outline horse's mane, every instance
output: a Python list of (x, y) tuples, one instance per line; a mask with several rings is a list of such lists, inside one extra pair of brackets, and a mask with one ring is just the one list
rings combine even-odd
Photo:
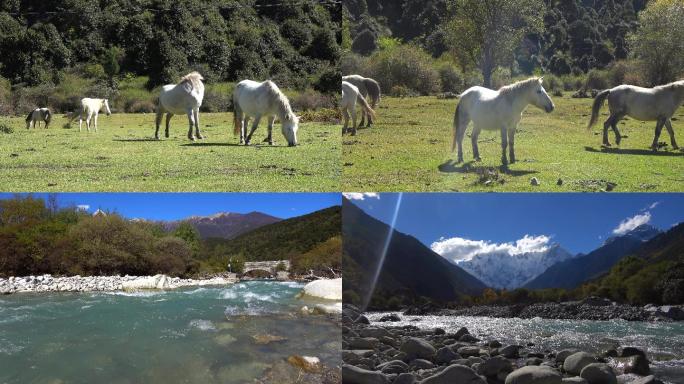
[(277, 85), (270, 80), (264, 82), (265, 87), (268, 91), (269, 97), (278, 105), (280, 112), (286, 115), (294, 115), (290, 105), (287, 97), (277, 86)]
[(522, 80), (512, 84), (508, 85), (502, 87), (498, 90), (501, 95), (505, 95), (513, 93), (519, 90), (525, 89), (533, 85), (538, 83), (540, 78), (536, 77), (532, 77), (525, 80)]
[(182, 77), (178, 84), (189, 83), (192, 87), (194, 89), (198, 88), (201, 83), (202, 80), (204, 80), (203, 76), (198, 72), (194, 71)]
[(684, 79), (680, 80), (678, 80), (667, 84), (661, 85), (654, 87), (654, 89), (667, 90), (665, 89), (675, 88), (684, 87)]

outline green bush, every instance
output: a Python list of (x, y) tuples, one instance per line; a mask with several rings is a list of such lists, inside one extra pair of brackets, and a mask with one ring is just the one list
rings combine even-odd
[(460, 93), (464, 90), (464, 86), (465, 80), (463, 74), (457, 69), (453, 66), (446, 64), (439, 67), (438, 71), (440, 79), (441, 87), (441, 92), (447, 92)]
[(293, 97), (290, 100), (292, 108), (297, 111), (305, 111), (316, 110), (324, 108), (334, 108), (335, 104), (332, 97), (325, 95), (314, 90), (306, 90), (297, 94)]
[(583, 88), (586, 81), (585, 77), (582, 75), (562, 75), (561, 80), (563, 85), (562, 87), (564, 91), (574, 91), (579, 90)]
[(371, 63), (368, 77), (372, 77), (380, 83), (381, 89), (391, 90), (396, 86), (404, 87), (417, 93), (423, 95), (427, 95), (440, 91), (440, 81), (438, 72), (432, 67), (432, 58), (420, 48), (410, 45), (403, 45), (395, 48), (382, 51), (375, 53), (371, 59)]
[(586, 77), (585, 86), (586, 89), (594, 89), (601, 90), (609, 88), (609, 83), (610, 85), (609, 79), (608, 72), (603, 70), (591, 69), (593, 70), (589, 71)]
[(497, 89), (512, 83), (512, 78), (510, 69), (498, 67), (493, 73), (491, 79), (492, 88)]

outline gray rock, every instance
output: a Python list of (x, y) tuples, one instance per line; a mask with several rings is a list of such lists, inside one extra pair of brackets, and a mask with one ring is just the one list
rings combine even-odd
[(342, 367), (343, 384), (389, 384), (390, 382), (386, 375), (382, 374), (381, 372), (371, 371), (350, 365), (344, 364)]
[(392, 384), (415, 384), (418, 382), (417, 381), (416, 377), (412, 374), (408, 373), (400, 373), (395, 379)]
[(464, 357), (471, 356), (479, 356), (480, 352), (480, 348), (476, 346), (464, 346), (457, 349), (457, 353)]
[(584, 352), (578, 352), (571, 355), (566, 358), (563, 364), (563, 369), (567, 372), (573, 375), (579, 375), (583, 368), (588, 365), (597, 362), (596, 358), (592, 355), (588, 353)]
[(348, 339), (349, 349), (375, 349), (379, 341), (375, 338), (358, 338), (352, 337)]
[(382, 337), (390, 337), (392, 336), (390, 332), (384, 328), (368, 327), (369, 328), (364, 328), (359, 330), (358, 332), (360, 336), (366, 338), (366, 337), (370, 337), (379, 339)]
[(407, 359), (412, 360), (416, 358), (421, 358), (431, 360), (434, 356), (436, 352), (435, 348), (426, 341), (422, 339), (412, 337), (403, 342), (400, 348), (401, 351), (406, 353)]
[(542, 364), (543, 363), (543, 359), (538, 357), (531, 357), (526, 360), (525, 365), (528, 366), (533, 365), (537, 366)]
[(454, 334), (454, 338), (458, 340), (461, 339), (459, 338), (465, 334), (469, 334), (469, 332), (466, 327), (462, 327)]
[(409, 367), (406, 363), (400, 360), (393, 360), (388, 362), (381, 364), (376, 367), (378, 369), (383, 373), (388, 374), (399, 374), (407, 372)]
[(442, 371), (434, 375), (428, 377), (421, 381), (421, 384), (456, 384), (454, 383), (463, 384), (487, 384), (485, 380), (469, 367), (461, 365), (451, 365)]
[(502, 356), (495, 356), (480, 364), (478, 368), (478, 373), (488, 377), (497, 376), (500, 372), (504, 372), (508, 373), (513, 370), (512, 362)]
[(580, 377), (576, 376), (577, 377), (564, 378), (562, 379), (562, 383), (565, 384), (588, 384), (588, 382), (584, 379)]
[(601, 363), (592, 363), (585, 366), (580, 373), (580, 377), (585, 379), (589, 384), (617, 384), (617, 380), (615, 375), (611, 368), (607, 364)]
[(505, 378), (505, 384), (561, 384), (562, 380), (561, 374), (552, 368), (544, 366), (526, 366), (513, 371)]
[(413, 369), (413, 370), (424, 369), (430, 369), (434, 367), (434, 365), (431, 361), (423, 359), (414, 359), (409, 363), (409, 367)]
[(458, 340), (462, 342), (465, 342), (472, 343), (480, 341), (479, 339), (469, 334), (463, 334)]
[(650, 369), (648, 360), (642, 355), (633, 355), (631, 356), (622, 358), (614, 358), (617, 362), (618, 369), (621, 369), (624, 373), (628, 374), (630, 373), (637, 374), (642, 376), (650, 374)]
[(630, 384), (663, 384), (663, 382), (652, 375), (650, 375), (640, 378), (639, 378), (629, 383)]
[(507, 358), (518, 358), (519, 356), (519, 351), (521, 347), (522, 346), (516, 345), (509, 345), (500, 349), (499, 350), (499, 354)]
[(493, 340), (489, 342), (488, 345), (490, 348), (498, 348), (502, 346), (502, 345), (499, 341), (495, 340)]
[(443, 347), (436, 351), (435, 362), (439, 364), (446, 364), (452, 361), (453, 360), (460, 358), (460, 356), (454, 352), (448, 347)]
[(620, 352), (619, 356), (622, 357), (628, 357), (638, 355), (642, 355), (640, 356), (646, 357), (646, 355), (644, 351), (638, 348), (634, 347), (625, 347), (620, 350)]
[(567, 357), (575, 353), (580, 352), (579, 350), (575, 349), (566, 349), (559, 351), (556, 355), (556, 362), (562, 365)]

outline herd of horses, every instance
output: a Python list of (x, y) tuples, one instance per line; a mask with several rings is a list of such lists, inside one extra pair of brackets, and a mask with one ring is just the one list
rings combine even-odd
[[(516, 162), (514, 146), (516, 129), (527, 106), (532, 105), (550, 114), (556, 107), (543, 86), (543, 77), (533, 77), (494, 90), (478, 86), (472, 87), (460, 94), (453, 121), (453, 138), (451, 151), (457, 150), (457, 162), (463, 162), (463, 151), (462, 144), (468, 124), (473, 123), (471, 139), (474, 160), (479, 161), (478, 135), (483, 130), (498, 130), (501, 134), (501, 163), (505, 165)], [(640, 121), (656, 121), (656, 127), (651, 149), (657, 152), (659, 139), (663, 126), (667, 129), (673, 150), (678, 148), (671, 122), (672, 116), (684, 101), (684, 80), (650, 88), (645, 88), (629, 85), (622, 85), (599, 92), (593, 101), (589, 129), (596, 123), (601, 106), (607, 99), (610, 113), (603, 127), (603, 145), (609, 148), (608, 128), (613, 129), (616, 145), (620, 144), (621, 136), (616, 124), (627, 116)], [(285, 94), (270, 80), (262, 82), (243, 80), (236, 85), (232, 95), (234, 110), (234, 134), (239, 136), (240, 144), (248, 145), (262, 118), (267, 119), (268, 133), (264, 141), (273, 146), (272, 128), (277, 118), (281, 124), (281, 132), (289, 146), (296, 146), (299, 117), (295, 115)], [(177, 84), (170, 84), (162, 87), (158, 98), (155, 123), (155, 138), (159, 140), (159, 130), (162, 119), (165, 115), (165, 137), (169, 137), (170, 119), (175, 115), (184, 115), (188, 117), (189, 128), (187, 136), (190, 140), (203, 139), (199, 126), (199, 112), (204, 96), (204, 78), (196, 71), (183, 76)], [(356, 135), (358, 126), (372, 126), (381, 95), (380, 87), (377, 81), (358, 75), (342, 76), (340, 107), (343, 119), (342, 134)], [(82, 98), (79, 113), (72, 115), (70, 122), (79, 116), (79, 132), (84, 119), (89, 133), (92, 124), (96, 133), (98, 115), (103, 109), (107, 115), (111, 114), (108, 99)], [(53, 114), (46, 108), (37, 108), (29, 113), (26, 119), (26, 129), (44, 122), (47, 129)], [(361, 123), (357, 124), (357, 105), (360, 109)], [(250, 130), (248, 124), (253, 119)]]
[[(480, 161), (478, 135), (483, 130), (501, 131), (501, 163), (505, 166), (516, 161), (514, 146), (516, 129), (527, 106), (532, 105), (550, 114), (556, 107), (543, 86), (543, 77), (533, 77), (494, 90), (478, 86), (472, 87), (460, 94), (453, 121), (453, 138), (451, 151), (457, 150), (457, 163), (463, 162), (463, 151), (462, 144), (468, 124), (473, 123), (471, 138), (474, 161)], [(616, 124), (626, 116), (641, 121), (657, 121), (651, 149), (656, 152), (660, 146), (658, 142), (663, 126), (668, 130), (672, 149), (678, 149), (671, 121), (672, 116), (684, 102), (684, 79), (664, 85), (648, 88), (629, 85), (622, 85), (599, 92), (593, 101), (588, 129), (596, 123), (602, 105), (608, 100), (610, 114), (603, 127), (603, 146), (611, 147), (608, 137), (608, 129), (613, 128), (616, 145), (620, 144), (621, 136)], [(340, 107), (343, 117), (343, 125), (342, 134), (349, 132), (353, 135), (357, 134), (357, 103), (361, 108), (361, 121), (358, 126), (363, 126), (364, 116), (367, 120), (367, 127), (371, 126), (380, 97), (380, 87), (375, 80), (357, 75), (342, 76), (342, 96)], [(352, 127), (347, 127), (351, 117)], [(369, 105), (367, 97), (372, 101)]]

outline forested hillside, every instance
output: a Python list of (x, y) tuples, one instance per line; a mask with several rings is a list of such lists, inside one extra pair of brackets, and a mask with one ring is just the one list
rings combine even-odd
[(230, 259), (234, 272), (240, 272), (244, 261), (291, 259), (293, 271), (307, 274), (309, 270), (329, 272), (331, 267), (339, 272), (341, 260), (341, 228), (340, 207), (333, 207), (261, 227), (231, 240), (223, 239), (202, 239), (198, 231), (187, 220), (169, 229), (163, 223), (141, 220), (129, 220), (114, 212), (92, 215), (75, 207), (60, 207), (53, 198), (46, 200), (26, 196), (0, 200), (0, 277), (36, 275), (45, 273), (57, 275), (150, 275), (161, 273), (177, 276), (192, 276), (210, 273), (225, 272)]
[[(117, 95), (119, 81), (140, 77), (148, 88), (178, 81), (179, 77), (192, 70), (197, 70), (211, 83), (232, 82), (248, 78), (260, 80), (271, 79), (282, 87), (301, 89), (312, 87), (327, 93), (337, 89), (341, 8), (340, 2), (333, 0), (284, 0), (276, 2), (261, 0), (143, 0), (139, 1), (119, 0), (104, 1), (68, 0), (45, 1), (29, 0), (14, 0), (0, 2), (0, 103), (5, 114), (25, 106), (8, 105), (10, 86), (15, 93), (26, 87), (40, 86), (43, 93), (58, 93), (53, 87), (86, 89), (64, 89), (60, 91), (113, 97)], [(53, 100), (37, 100), (38, 104), (59, 104)], [(67, 109), (60, 104), (57, 109)]]
[[(601, 88), (621, 82), (643, 85), (673, 81), (683, 70), (678, 54), (667, 54), (667, 60), (674, 69), (667, 69), (653, 57), (668, 51), (676, 52), (675, 43), (655, 43), (676, 41), (682, 32), (678, 26), (684, 14), (679, 3), (668, 0), (655, 0), (649, 3), (644, 0), (470, 0), (348, 0), (343, 9), (343, 72), (361, 71), (375, 75), (382, 68), (389, 73), (403, 66), (412, 75), (404, 77), (398, 75), (383, 79), (383, 74), (378, 74), (387, 92), (400, 94), (428, 94), (440, 91), (459, 92), (463, 87), (479, 84), (498, 87), (516, 77), (544, 73), (566, 78), (551, 80), (548, 87), (566, 91), (582, 88)], [(662, 14), (668, 14), (676, 21), (672, 26)], [(406, 88), (390, 92), (393, 86)], [(658, 45), (661, 52), (653, 52)]]

